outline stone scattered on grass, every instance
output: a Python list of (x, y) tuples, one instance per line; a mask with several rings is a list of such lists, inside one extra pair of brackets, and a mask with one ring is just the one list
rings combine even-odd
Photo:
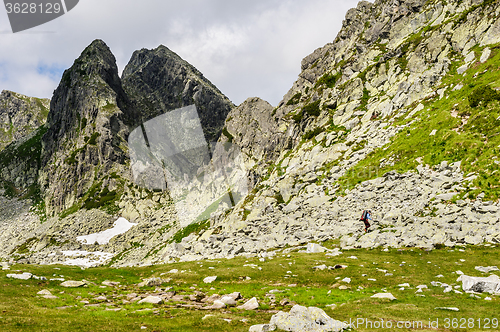
[(53, 295), (49, 290), (44, 289), (44, 290), (38, 292), (37, 295), (41, 295), (43, 298), (48, 299), (57, 299), (58, 297)]
[(219, 300), (227, 306), (236, 306), (237, 303), (233, 297), (227, 295), (225, 296), (224, 296)]
[(68, 288), (75, 288), (82, 287), (87, 285), (87, 282), (85, 281), (77, 281), (67, 280), (69, 281), (64, 281), (64, 282), (60, 284), (60, 286)]
[(138, 284), (138, 287), (158, 287), (165, 283), (167, 283), (171, 281), (171, 278), (164, 279), (160, 278), (153, 277), (153, 278), (146, 279), (142, 282)]
[(222, 309), (226, 308), (226, 304), (220, 300), (216, 300), (214, 301), (212, 306), (210, 306), (210, 309)]
[(22, 280), (27, 280), (31, 279), (33, 275), (31, 273), (25, 272), (26, 273), (18, 274), (7, 274), (7, 277), (10, 278)]
[(475, 269), (479, 271), (484, 273), (488, 273), (494, 271), (499, 271), (499, 268), (496, 266), (490, 266), (486, 267), (480, 266), (476, 266)]
[(217, 276), (210, 276), (203, 279), (203, 281), (204, 283), (208, 283), (209, 284), (213, 282), (217, 279)]
[(257, 324), (259, 325), (254, 325), (250, 327), (249, 332), (264, 332), (275, 331), (276, 329), (276, 327), (269, 324)]
[(259, 304), (256, 298), (254, 297), (252, 298), (244, 304), (240, 306), (236, 307), (239, 309), (250, 310), (254, 310), (258, 308), (259, 308)]
[(143, 299), (138, 302), (140, 304), (146, 303), (151, 304), (160, 304), (164, 301), (159, 297), (155, 296), (149, 296)]
[(107, 280), (105, 281), (104, 282), (103, 280), (102, 285), (111, 287), (116, 286), (117, 286), (121, 283), (119, 282), (114, 282)]
[(372, 298), (387, 299), (388, 299), (392, 301), (397, 299), (390, 293), (378, 293), (374, 295), (370, 297)]
[(458, 312), (459, 310), (458, 308), (454, 307), (436, 307), (435, 310), (445, 310)]
[(321, 253), (325, 251), (327, 249), (316, 243), (309, 243), (308, 245), (307, 243), (306, 252), (309, 253)]

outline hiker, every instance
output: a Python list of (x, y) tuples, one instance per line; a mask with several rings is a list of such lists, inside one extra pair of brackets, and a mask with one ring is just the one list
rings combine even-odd
[(370, 222), (369, 224), (368, 220), (373, 220), (371, 216), (371, 211), (369, 210), (364, 210), (360, 219), (360, 220), (364, 222), (365, 226), (365, 231), (366, 233), (369, 227), (370, 227)]

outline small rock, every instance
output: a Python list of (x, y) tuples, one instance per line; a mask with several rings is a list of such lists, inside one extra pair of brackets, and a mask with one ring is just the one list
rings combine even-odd
[(73, 281), (69, 280), (60, 284), (60, 286), (68, 288), (75, 288), (82, 287), (88, 284), (84, 281)]
[(280, 300), (280, 302), (279, 302), (281, 306), (285, 306), (289, 304), (290, 304), (290, 300), (286, 298), (282, 298), (284, 299)]
[(487, 47), (487, 48), (484, 49), (480, 59), (481, 64), (482, 63), (486, 62), (489, 58), (491, 54), (491, 49)]
[(499, 268), (496, 266), (483, 267), (481, 266), (476, 266), (475, 269), (479, 271), (484, 273), (488, 273), (494, 271), (499, 271)]
[(140, 304), (144, 303), (155, 304), (160, 304), (164, 301), (159, 297), (155, 296), (149, 296), (143, 299), (138, 302)]
[(254, 325), (250, 327), (249, 332), (262, 332), (275, 331), (276, 327), (269, 324), (261, 324), (257, 325)]
[(220, 300), (216, 300), (212, 303), (214, 304), (209, 308), (214, 309), (222, 309), (226, 308), (226, 304)]
[(153, 277), (145, 280), (137, 285), (139, 286), (137, 287), (158, 287), (165, 283), (167, 283), (171, 281), (171, 278), (164, 279), (160, 278)]
[(240, 293), (238, 292), (233, 292), (233, 293), (226, 295), (229, 296), (235, 300), (235, 301), (241, 299), (242, 297)]
[(193, 294), (189, 295), (189, 299), (192, 301), (196, 302), (200, 302), (205, 296), (205, 294), (197, 291)]
[(103, 281), (102, 284), (103, 285), (111, 287), (116, 286), (117, 286), (121, 283), (119, 282), (114, 282), (107, 280), (105, 281)]
[(232, 298), (234, 297), (229, 296), (225, 295), (227, 296), (224, 296), (219, 300), (227, 306), (234, 306), (238, 303)]
[(323, 270), (327, 269), (327, 267), (324, 263), (323, 265), (315, 266), (312, 268), (315, 270)]
[(36, 294), (41, 295), (52, 295), (52, 294), (49, 290), (45, 290), (45, 289), (40, 291)]
[(210, 276), (203, 279), (203, 281), (204, 283), (208, 283), (209, 284), (213, 282), (217, 279), (217, 276)]
[(258, 308), (259, 308), (259, 304), (256, 298), (254, 297), (248, 301), (244, 304), (240, 306), (238, 306), (239, 309), (250, 310), (254, 310)]
[(314, 243), (308, 243), (307, 245), (306, 252), (309, 253), (321, 253), (325, 251), (326, 249), (318, 244)]
[(458, 312), (459, 310), (458, 308), (454, 307), (436, 307), (435, 310), (443, 310), (454, 311)]
[(9, 278), (17, 279), (22, 280), (28, 280), (32, 278), (32, 274), (30, 273), (24, 272), (26, 273), (18, 274), (7, 274), (6, 276)]
[(468, 68), (468, 65), (466, 64), (462, 66), (457, 69), (457, 73), (460, 75), (464, 73)]
[(378, 298), (383, 299), (396, 300), (396, 298), (390, 293), (378, 293), (370, 297), (373, 298)]

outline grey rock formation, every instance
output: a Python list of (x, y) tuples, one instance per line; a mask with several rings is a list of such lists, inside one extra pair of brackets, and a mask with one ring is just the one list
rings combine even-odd
[(302, 331), (321, 332), (335, 332), (342, 331), (348, 328), (349, 326), (341, 321), (335, 320), (330, 317), (321, 309), (314, 307), (305, 307), (298, 305), (294, 305), (288, 314), (282, 311), (272, 316), (269, 324), (271, 327), (275, 327), (280, 330), (298, 332)]
[[(126, 174), (125, 164), (127, 157), (127, 136), (129, 132), (128, 126), (137, 116), (127, 96), (122, 88), (114, 56), (104, 42), (96, 40), (82, 52), (71, 68), (65, 71), (61, 81), (53, 96), (47, 122), (47, 133), (43, 136), (42, 167), (39, 178), (49, 214), (59, 213), (75, 205), (79, 207), (85, 205), (90, 208), (106, 196), (118, 195), (118, 181), (110, 177), (110, 173), (115, 172), (118, 176)], [(85, 197), (85, 202), (79, 202), (91, 190), (90, 197)]]
[(146, 121), (166, 112), (189, 105), (196, 105), (205, 135), (208, 142), (216, 142), (220, 135), (227, 115), (234, 106), (216, 87), (195, 68), (165, 46), (162, 45), (153, 50), (144, 49), (134, 52), (122, 75), (123, 87), (131, 99), (135, 101), (141, 117), (139, 120)]

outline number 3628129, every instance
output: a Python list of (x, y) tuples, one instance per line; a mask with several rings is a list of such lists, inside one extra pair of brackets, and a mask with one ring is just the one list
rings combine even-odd
[(60, 13), (63, 9), (60, 3), (56, 2), (57, 3), (43, 3), (39, 4), (33, 3), (4, 3), (8, 14), (14, 13), (17, 14), (56, 14)]

